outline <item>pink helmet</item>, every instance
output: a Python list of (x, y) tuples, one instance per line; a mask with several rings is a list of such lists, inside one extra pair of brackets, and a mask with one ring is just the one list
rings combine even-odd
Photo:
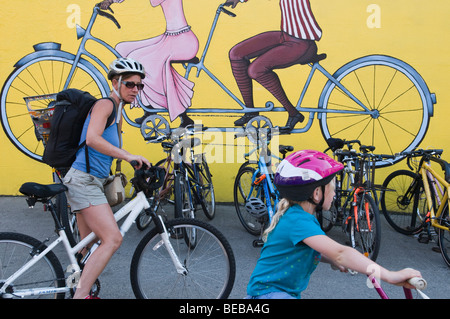
[(285, 158), (279, 165), (275, 174), (274, 181), (277, 188), (280, 193), (281, 197), (297, 201), (301, 201), (309, 199), (312, 193), (316, 187), (328, 184), (336, 174), (344, 168), (343, 164), (336, 161), (327, 155), (318, 151), (312, 150), (302, 150), (294, 153)]

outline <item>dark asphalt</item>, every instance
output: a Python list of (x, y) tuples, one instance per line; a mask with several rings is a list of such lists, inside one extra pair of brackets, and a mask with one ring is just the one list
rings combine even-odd
[[(377, 261), (387, 269), (396, 270), (407, 267), (415, 268), (420, 271), (429, 284), (425, 292), (431, 299), (446, 299), (450, 297), (450, 268), (446, 266), (440, 254), (432, 251), (433, 244), (420, 244), (416, 238), (402, 235), (395, 232), (390, 227), (382, 216), (382, 245)], [(221, 230), (230, 242), (235, 253), (237, 268), (236, 280), (230, 298), (235, 299), (240, 299), (246, 296), (246, 286), (259, 254), (259, 249), (252, 246), (253, 236), (247, 233), (241, 225), (236, 215), (233, 205), (217, 205), (215, 218), (211, 223)], [(379, 299), (375, 290), (367, 288), (365, 276), (358, 274), (354, 276), (331, 270), (328, 264), (321, 263), (312, 276), (309, 286), (302, 294), (302, 298), (307, 299)], [(48, 212), (42, 211), (42, 205), (38, 203), (34, 209), (29, 209), (23, 197), (0, 197), (0, 231), (11, 231), (24, 233), (41, 240), (54, 235), (52, 222)], [(134, 299), (129, 277), (129, 267), (134, 250), (144, 233), (133, 226), (126, 235), (122, 245), (100, 277), (101, 287), (100, 298), (105, 299)], [(391, 298), (404, 298), (402, 288), (382, 283), (382, 286)], [(336, 227), (329, 232), (329, 236), (339, 241), (345, 240), (340, 228)], [(67, 260), (61, 247), (57, 247), (57, 255), (65, 267)], [(207, 220), (199, 210), (198, 217)], [(168, 207), (168, 216), (173, 216)]]

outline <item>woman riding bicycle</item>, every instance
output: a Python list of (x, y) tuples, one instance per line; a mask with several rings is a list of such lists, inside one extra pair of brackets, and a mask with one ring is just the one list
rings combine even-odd
[(327, 262), (345, 272), (349, 269), (368, 275), (379, 275), (381, 280), (394, 284), (412, 288), (406, 281), (413, 277), (421, 277), (420, 272), (409, 268), (398, 271), (389, 271), (380, 266), (351, 247), (341, 245), (325, 235), (320, 226), (314, 214), (319, 209), (330, 209), (335, 193), (335, 175), (343, 169), (343, 165), (321, 152), (310, 150), (305, 150), (293, 153), (281, 162), (275, 174), (274, 181), (282, 199), (269, 227), (264, 234), (265, 243), (261, 251), (261, 255), (254, 270), (247, 288), (247, 298), (260, 299), (268, 298), (279, 299), (287, 299), (300, 298), (302, 291), (306, 289), (310, 276), (321, 260)]
[[(110, 99), (101, 99), (95, 103), (86, 119), (80, 141), (85, 141), (88, 148), (88, 155), (86, 155), (84, 147), (79, 150), (75, 161), (64, 179), (64, 184), (68, 187), (67, 198), (73, 212), (77, 213), (77, 223), (82, 239), (93, 231), (101, 242), (100, 246), (94, 251), (84, 268), (75, 293), (74, 298), (84, 298), (89, 297), (90, 288), (106, 266), (112, 256), (121, 245), (122, 237), (111, 209), (104, 194), (103, 185), (110, 172), (112, 162), (114, 158), (130, 162), (135, 161), (139, 162), (138, 169), (144, 164), (150, 166), (149, 160), (139, 155), (134, 155), (121, 148), (121, 139), (119, 135), (121, 131), (122, 118), (120, 108), (124, 104), (130, 103), (134, 101), (142, 85), (141, 81), (145, 76), (144, 70), (141, 64), (131, 59), (121, 58), (111, 63), (108, 75), (108, 79), (112, 81), (113, 90), (110, 95)], [(108, 119), (114, 112), (115, 116), (112, 124), (105, 128)]]

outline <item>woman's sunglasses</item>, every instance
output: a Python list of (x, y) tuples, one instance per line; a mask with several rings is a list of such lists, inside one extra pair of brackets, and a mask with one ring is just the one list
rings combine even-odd
[(127, 88), (132, 89), (135, 87), (137, 87), (138, 90), (143, 90), (144, 86), (144, 84), (140, 83), (136, 83), (129, 81), (124, 81), (122, 82)]

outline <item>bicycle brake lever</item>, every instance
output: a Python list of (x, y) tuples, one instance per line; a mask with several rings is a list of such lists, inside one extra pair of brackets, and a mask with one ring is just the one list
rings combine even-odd
[(236, 14), (222, 7), (221, 11), (222, 9), (222, 13), (223, 12), (232, 17), (236, 17)]

